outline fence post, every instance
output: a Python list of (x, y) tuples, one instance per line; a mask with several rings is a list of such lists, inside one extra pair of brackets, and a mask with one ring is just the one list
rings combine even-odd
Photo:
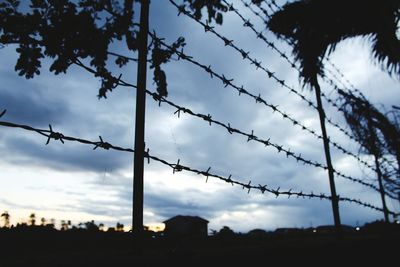
[(133, 221), (132, 230), (135, 235), (140, 235), (144, 232), (143, 221), (143, 199), (144, 195), (143, 193), (144, 181), (143, 177), (144, 169), (145, 134), (145, 107), (147, 63), (147, 53), (149, 15), (149, 4), (150, 0), (141, 0), (140, 25), (140, 30), (138, 38), (139, 43), (138, 48), (139, 53), (138, 56), (137, 83), (136, 106), (135, 134), (134, 159), (133, 197), (133, 208), (132, 219)]
[(385, 191), (382, 179), (382, 172), (381, 172), (379, 160), (380, 154), (378, 150), (377, 138), (378, 138), (374, 128), (370, 110), (371, 110), (371, 107), (368, 103), (366, 107), (367, 109), (368, 128), (371, 139), (370, 141), (373, 154), (377, 176), (379, 186), (379, 190), (382, 202), (384, 217), (386, 223), (389, 223), (389, 214), (385, 198)]
[(321, 129), (323, 140), (325, 155), (328, 171), (329, 181), (332, 201), (331, 199), (334, 221), (336, 232), (339, 238), (341, 235), (341, 223), (339, 211), (339, 201), (338, 196), (336, 192), (334, 177), (334, 170), (332, 164), (329, 146), (329, 140), (327, 134), (325, 123), (325, 114), (321, 98), (321, 91), (320, 87), (318, 83), (317, 77), (315, 77), (315, 81), (313, 83), (314, 88), (316, 96), (317, 103), (317, 107), (319, 115)]

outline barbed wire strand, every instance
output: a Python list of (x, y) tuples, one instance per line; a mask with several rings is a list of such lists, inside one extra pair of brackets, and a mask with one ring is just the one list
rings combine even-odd
[[(290, 151), (290, 149), (286, 149), (282, 146), (277, 144), (271, 143), (270, 140), (264, 140), (259, 138), (253, 134), (248, 134), (236, 129), (232, 132), (238, 133), (244, 135), (248, 137), (248, 141), (255, 140), (267, 146), (272, 146), (276, 148), (278, 152), (282, 152), (286, 153), (287, 157), (291, 157), (299, 161), (312, 166), (322, 168), (326, 170), (327, 168), (326, 166), (318, 162), (305, 159), (299, 153), (298, 155)], [(334, 169), (334, 172), (339, 176), (351, 181), (358, 183), (371, 188), (378, 191), (378, 189), (375, 185), (365, 182), (360, 179), (349, 176), (342, 173)], [(211, 115), (197, 114), (199, 118), (209, 121), (211, 126), (211, 122), (213, 122), (218, 125), (223, 126), (229, 131), (234, 128), (230, 127), (230, 124), (227, 125), (217, 121), (211, 120)], [(135, 88), (137, 87), (132, 84), (127, 83), (121, 80), (121, 74), (119, 78), (111, 77), (115, 83), (114, 89), (118, 85), (131, 87)], [(81, 61), (77, 60), (73, 63), (83, 68), (96, 76), (102, 76), (94, 70), (89, 67), (85, 66)], [(158, 103), (165, 102), (176, 108), (180, 111), (191, 111), (185, 107), (181, 107), (169, 101), (162, 101)], [(148, 90), (146, 90), (146, 93), (152, 96), (154, 100), (159, 101), (162, 99), (159, 95)], [(179, 57), (188, 57), (181, 52), (180, 52)], [(156, 41), (166, 45), (160, 38)], [(188, 114), (193, 115), (197, 113), (192, 112), (188, 112)], [(222, 77), (216, 73), (212, 72), (214, 75)], [(287, 116), (285, 113), (281, 113), (283, 117)], [(158, 38), (153, 36), (155, 34), (151, 34), (152, 38)], [(243, 88), (238, 88), (240, 93)], [(389, 197), (393, 197), (392, 195), (388, 194)], [(203, 65), (202, 64), (203, 68), (208, 68)]]
[[(235, 128), (231, 127), (230, 123), (227, 124), (213, 119), (210, 114), (206, 115), (204, 114), (196, 113), (185, 107), (176, 104), (168, 100), (156, 93), (150, 91), (146, 89), (146, 93), (152, 96), (153, 100), (157, 101), (160, 107), (161, 103), (166, 103), (176, 109), (175, 113), (179, 117), (181, 111), (188, 114), (202, 119), (210, 124), (218, 125), (226, 129), (228, 133), (232, 134), (234, 133), (242, 135), (247, 137), (248, 142), (253, 140), (263, 144), (267, 147), (270, 146), (276, 148), (278, 153), (285, 153), (287, 157), (290, 157), (294, 159), (298, 162), (302, 162), (304, 165), (308, 165), (320, 168), (327, 170), (327, 166), (319, 162), (306, 159), (300, 154), (296, 154), (289, 149), (277, 144), (271, 142), (270, 139), (266, 140), (260, 138), (254, 135), (254, 131), (250, 134)], [(379, 191), (379, 189), (374, 185), (366, 182), (360, 179), (349, 176), (342, 173), (334, 169), (334, 173), (343, 178), (370, 188)], [(126, 82), (121, 79), (121, 77), (117, 78), (111, 77), (116, 80), (118, 85), (129, 87), (138, 88), (134, 85)], [(86, 66), (82, 62), (78, 61), (74, 63), (88, 70), (95, 75), (98, 75), (96, 71)], [(388, 193), (388, 196), (397, 199), (397, 197), (392, 197), (394, 196)]]
[[(362, 95), (362, 92), (353, 85), (345, 76), (335, 64), (328, 57), (324, 60), (337, 72), (333, 72), (330, 68), (324, 68), (343, 88), (338, 87), (334, 80), (325, 75), (322, 78), (338, 92), (341, 90), (350, 91), (350, 89), (358, 94)], [(251, 4), (256, 5), (264, 15), (270, 19), (272, 17), (265, 8), (250, 1), (250, 4), (244, 1), (246, 0), (241, 0), (242, 4), (246, 7), (255, 15), (261, 19), (268, 30), (268, 21), (261, 16), (259, 12), (255, 11), (251, 6)], [(280, 54), (280, 56), (286, 60), (290, 65), (291, 67), (296, 69), (300, 74), (300, 69), (296, 67), (295, 63), (288, 58), (282, 51), (279, 51), (273, 43), (266, 41), (267, 45)], [(343, 112), (342, 107), (338, 105), (335, 101), (330, 98), (323, 92), (321, 92), (322, 97), (330, 104), (334, 107), (341, 112)], [(283, 8), (276, 4), (275, 0), (271, 0), (271, 2), (264, 1), (268, 6), (272, 12), (276, 12), (276, 10), (280, 10)], [(346, 130), (342, 128), (344, 130), (341, 130), (344, 134), (354, 141), (360, 144), (361, 142), (360, 140)], [(382, 157), (382, 161), (389, 165), (393, 170), (397, 171), (399, 167), (397, 167), (389, 160), (385, 157)], [(229, 8), (234, 11), (245, 23), (246, 24), (245, 18), (239, 14), (237, 9), (234, 9), (232, 3)], [(339, 124), (335, 123), (328, 117), (327, 122), (339, 129), (342, 127)], [(361, 162), (363, 165), (376, 172), (376, 170), (374, 166)], [(262, 32), (258, 32), (254, 29), (251, 29), (256, 33), (258, 38), (263, 40), (265, 39), (259, 36), (262, 36)], [(228, 6), (230, 4), (224, 0), (224, 1)], [(272, 6), (276, 7), (275, 11)], [(336, 73), (340, 76), (341, 77), (337, 77)], [(288, 44), (291, 45), (291, 43), (287, 41)]]
[[(289, 199), (291, 196), (306, 198), (315, 198), (331, 200), (331, 197), (322, 193), (318, 194), (312, 193), (305, 193), (302, 191), (298, 192), (292, 191), (292, 189), (285, 191), (280, 191), (280, 187), (273, 189), (265, 185), (252, 185), (250, 181), (247, 183), (232, 179), (232, 175), (226, 177), (210, 172), (211, 168), (210, 166), (206, 171), (192, 168), (184, 165), (180, 163), (180, 159), (177, 160), (177, 163), (171, 163), (165, 160), (150, 154), (150, 149), (145, 150), (144, 157), (148, 160), (148, 164), (152, 160), (159, 162), (171, 168), (174, 174), (178, 172), (185, 171), (201, 175), (206, 177), (206, 183), (210, 177), (218, 179), (233, 185), (238, 185), (247, 190), (248, 194), (252, 189), (257, 190), (264, 194), (266, 192), (273, 194), (277, 197), (281, 196), (288, 196)], [(104, 141), (100, 135), (99, 137), (99, 141), (94, 141), (68, 136), (60, 132), (53, 131), (52, 127), (49, 123), (49, 130), (35, 128), (31, 126), (18, 124), (4, 121), (0, 121), (0, 126), (19, 128), (37, 133), (47, 137), (46, 145), (48, 145), (52, 139), (57, 140), (64, 144), (67, 141), (76, 142), (88, 145), (94, 145), (93, 150), (100, 148), (107, 150), (114, 150), (133, 153), (135, 152), (133, 149), (116, 146)], [(366, 202), (360, 200), (344, 197), (339, 197), (340, 201), (353, 203), (368, 208), (378, 211), (383, 211), (383, 209)], [(396, 215), (400, 214), (389, 210), (389, 214)]]
[[(296, 66), (295, 62), (289, 59), (289, 56), (275, 46), (273, 42), (268, 41), (262, 33), (262, 32), (257, 31), (255, 28), (251, 30), (257, 34), (257, 37), (264, 41), (272, 50), (276, 52), (289, 63), (289, 65), (300, 73), (300, 69)], [(260, 13), (254, 10), (251, 6), (252, 2), (248, 3), (243, 0), (241, 0), (242, 4), (247, 8), (263, 22), (268, 30), (270, 30), (268, 26), (268, 21), (263, 17), (262, 17)], [(326, 69), (328, 73), (334, 77), (337, 81), (337, 82), (341, 83), (344, 88), (349, 87), (343, 83), (341, 79), (336, 76), (330, 69)], [(325, 75), (325, 76), (321, 77), (328, 82), (332, 86), (336, 86), (336, 92), (339, 87), (337, 87), (335, 82), (331, 79)], [(331, 99), (323, 92), (321, 92), (322, 97), (329, 103), (335, 105), (335, 101)], [(267, 14), (267, 18), (271, 18), (267, 10), (260, 5), (252, 4), (259, 8), (263, 13), (263, 14)], [(248, 21), (239, 13), (237, 9), (234, 9), (235, 13), (245, 22)], [(292, 45), (290, 41), (285, 41), (290, 45)], [(325, 59), (331, 64), (334, 64), (328, 60), (330, 59)], [(223, 1), (228, 5), (230, 4), (226, 1)], [(349, 138), (353, 137), (349, 133)], [(233, 9), (233, 5), (231, 4), (231, 9)], [(328, 118), (328, 123), (329, 122), (330, 118)], [(348, 130), (343, 130), (346, 132)], [(336, 66), (335, 67), (337, 70)]]
[[(347, 130), (343, 128), (337, 123), (334, 122), (331, 118), (327, 117), (326, 119), (328, 123), (337, 128), (349, 138), (359, 143), (359, 141)], [(241, 0), (242, 4), (250, 10), (254, 14), (261, 19), (268, 30), (268, 21), (263, 18), (260, 13), (254, 10), (251, 6), (252, 2), (248, 3), (243, 0)], [(340, 110), (340, 108), (335, 101), (331, 99), (323, 92), (321, 92), (321, 96), (330, 104)], [(340, 89), (333, 80), (325, 75), (322, 78), (337, 91)], [(329, 69), (326, 69), (328, 73), (334, 77), (337, 81), (337, 82), (341, 83), (344, 88), (348, 88), (348, 86)], [(269, 15), (267, 10), (260, 5), (252, 4), (258, 7), (261, 12), (269, 18), (271, 18), (271, 15)], [(344, 76), (336, 66), (327, 58), (326, 61), (338, 71), (339, 71), (339, 75)], [(286, 54), (281, 51), (277, 51), (281, 56), (283, 58), (287, 60), (289, 58)], [(290, 66), (295, 67), (294, 61), (288, 61)], [(356, 92), (361, 92), (353, 86), (352, 87)], [(288, 41), (285, 41), (290, 45), (292, 44)], [(297, 68), (294, 68), (298, 71), (301, 71)], [(276, 46), (273, 47), (277, 48)], [(272, 42), (267, 42), (270, 43)]]
[[(173, 52), (178, 55), (179, 58), (188, 61), (197, 66), (201, 68), (210, 74), (213, 79), (215, 77), (222, 81), (225, 87), (229, 86), (230, 87), (238, 91), (239, 95), (246, 95), (254, 99), (256, 103), (263, 104), (269, 108), (273, 111), (281, 115), (283, 119), (286, 119), (290, 121), (295, 125), (299, 127), (303, 130), (308, 132), (318, 139), (322, 139), (322, 136), (312, 129), (306, 126), (299, 121), (295, 119), (290, 115), (283, 111), (278, 108), (278, 106), (267, 102), (266, 100), (262, 98), (260, 93), (258, 96), (251, 93), (242, 86), (239, 86), (233, 83), (233, 79), (226, 78), (224, 74), (219, 74), (212, 69), (211, 66), (207, 66), (193, 59), (193, 57), (189, 56), (181, 51), (176, 50), (171, 46), (162, 41), (163, 40), (157, 37), (152, 32), (151, 37), (158, 40), (157, 41), (165, 47), (169, 49)], [(357, 155), (349, 151), (342, 146), (336, 142), (329, 139), (330, 144), (334, 147), (341, 151), (341, 152), (354, 158), (364, 165), (370, 168), (374, 171), (375, 169)]]
[[(262, 33), (256, 30), (254, 26), (244, 16), (239, 13), (237, 9), (233, 8), (233, 5), (224, 0), (225, 4), (231, 7), (229, 8), (236, 13), (248, 27), (250, 27), (253, 32), (271, 48), (279, 54), (283, 58), (288, 62), (291, 67), (295, 69), (300, 73), (300, 70), (293, 61), (291, 61), (287, 55), (276, 47), (273, 43), (268, 41)], [(326, 62), (333, 67), (336, 71), (349, 85), (347, 85), (343, 82), (341, 78), (337, 77), (335, 73), (328, 68), (325, 69), (331, 76), (345, 88), (345, 91), (349, 91), (348, 87), (350, 86), (352, 90), (362, 95), (361, 91), (357, 89), (331, 61), (326, 57)], [(245, 0), (241, 0), (242, 4), (247, 8), (255, 15), (261, 19), (267, 27), (268, 23), (260, 14), (260, 13), (254, 10), (249, 3), (245, 2)], [(331, 105), (341, 112), (344, 112), (341, 106), (337, 104), (337, 102), (328, 97), (324, 92), (321, 92), (322, 97)], [(325, 75), (322, 77), (327, 83), (333, 87), (336, 92), (343, 89), (339, 87), (333, 80)], [(359, 144), (361, 143), (359, 139), (343, 128), (342, 128), (341, 132), (351, 139)], [(362, 160), (357, 160), (362, 164), (375, 172), (376, 172), (376, 168), (372, 165), (367, 162)], [(394, 170), (398, 169), (398, 167), (394, 166), (389, 160), (384, 157), (381, 159), (387, 164)], [(328, 116), (327, 120), (330, 124), (337, 128), (341, 128), (341, 126), (333, 121)], [(259, 8), (265, 15), (269, 12), (260, 5), (252, 4)], [(282, 9), (272, 0), (271, 4), (279, 9)], [(268, 5), (273, 12), (274, 12), (271, 5)], [(269, 19), (272, 16), (268, 15)], [(349, 155), (353, 157), (355, 156)], [(269, 29), (268, 27), (265, 28)], [(340, 148), (337, 149), (341, 150)]]
[[(179, 10), (178, 15), (182, 13), (194, 20), (205, 28), (205, 31), (211, 32), (222, 40), (224, 41), (225, 45), (233, 48), (242, 54), (244, 60), (246, 57), (251, 63), (255, 65), (257, 69), (261, 69), (267, 73), (270, 78), (272, 78), (283, 86), (290, 90), (292, 92), (299, 96), (311, 106), (315, 109), (318, 109), (312, 101), (306, 99), (306, 97), (293, 88), (287, 85), (284, 80), (280, 80), (275, 76), (273, 72), (262, 66), (260, 61), (257, 60), (248, 56), (249, 53), (240, 48), (233, 44), (233, 40), (230, 40), (216, 32), (213, 28), (206, 23), (204, 23), (196, 18), (186, 10), (184, 5), (179, 6), (172, 0), (169, 1)], [(361, 157), (347, 150), (336, 142), (331, 142), (332, 146), (336, 148), (342, 152), (354, 158), (368, 168), (375, 172), (375, 167), (365, 161), (361, 159)], [(345, 129), (341, 127), (338, 123), (333, 122), (332, 118), (326, 117), (326, 121), (354, 141), (359, 142), (356, 138)], [(339, 109), (335, 102), (329, 98), (322, 92), (322, 96), (330, 103)], [(288, 56), (283, 53), (280, 55), (288, 60), (289, 60)], [(330, 78), (329, 81), (331, 84), (335, 84)], [(252, 26), (250, 22), (249, 24), (245, 26)], [(274, 44), (269, 42), (273, 46), (275, 47)], [(190, 62), (194, 63), (193, 61)], [(293, 123), (296, 124), (296, 122)]]
[[(190, 12), (186, 11), (185, 6), (179, 6), (172, 0), (168, 0), (179, 9), (178, 16), (181, 12), (186, 15), (200, 24), (204, 27), (206, 32), (211, 32), (222, 40), (224, 41), (225, 45), (233, 48), (237, 51), (241, 53), (243, 59), (248, 59), (251, 63), (251, 64), (255, 65), (257, 69), (260, 69), (267, 73), (270, 78), (272, 78), (282, 86), (290, 90), (290, 92), (294, 93), (297, 95), (310, 106), (317, 110), (316, 106), (313, 102), (309, 100), (303, 95), (293, 88), (287, 85), (284, 80), (281, 80), (275, 76), (275, 74), (260, 64), (262, 62), (250, 57), (249, 53), (233, 44), (233, 41), (228, 39), (217, 32), (212, 27), (205, 23), (195, 18)], [(342, 146), (335, 142), (331, 142), (332, 145), (339, 150), (344, 153), (355, 158), (368, 168), (374, 170), (374, 167), (367, 162), (362, 160), (359, 156), (353, 153), (348, 151)], [(354, 137), (346, 130), (337, 123), (333, 122), (333, 120), (326, 116), (326, 121), (333, 126), (343, 133), (351, 139), (356, 141)], [(330, 104), (335, 102), (329, 99)], [(288, 58), (285, 54), (284, 57)], [(188, 61), (194, 63), (194, 61)], [(188, 60), (184, 57), (183, 59)]]
[[(245, 18), (237, 9), (233, 7), (233, 4), (229, 3), (225, 0), (222, 1), (229, 6), (229, 9), (235, 13), (244, 23), (244, 26), (249, 28), (256, 34), (257, 38), (263, 40), (266, 45), (276, 52), (290, 64), (292, 68), (293, 68), (300, 72), (300, 69), (296, 66), (294, 62), (290, 60), (288, 56), (274, 45), (275, 44), (269, 41), (265, 37), (262, 32), (256, 30), (254, 26), (250, 21), (250, 20)], [(342, 152), (354, 158), (365, 166), (372, 170), (376, 172), (375, 167), (363, 160), (356, 154), (351, 152), (346, 149), (341, 145), (336, 142), (330, 142), (333, 146)], [(299, 96), (303, 99), (304, 95), (303, 95), (296, 90), (295, 94)], [(330, 100), (332, 104), (335, 101)], [(316, 137), (321, 138), (320, 135)], [(250, 10), (252, 8), (249, 6)], [(317, 107), (313, 106), (315, 108)]]

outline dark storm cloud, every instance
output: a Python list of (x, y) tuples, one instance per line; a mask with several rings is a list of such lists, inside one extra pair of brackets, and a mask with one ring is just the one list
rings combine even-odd
[(42, 143), (28, 139), (24, 137), (17, 137), (13, 136), (6, 139), (5, 149), (8, 151), (13, 164), (17, 165), (23, 163), (25, 166), (27, 162), (33, 165), (49, 167), (56, 170), (69, 171), (88, 171), (101, 172), (105, 169), (112, 169), (116, 170), (124, 168), (129, 164), (131, 164), (131, 157), (130, 153), (124, 153), (112, 151), (103, 151), (100, 149), (94, 150), (89, 146), (66, 144), (62, 144), (53, 140), (49, 145), (45, 145), (46, 141), (44, 137)]
[[(33, 204), (25, 204), (17, 203), (13, 201), (10, 201), (6, 199), (2, 198), (0, 198), (0, 204), (1, 204), (13, 207), (13, 208), (29, 210), (30, 211), (46, 210), (48, 208), (45, 206), (41, 206)], [(9, 212), (12, 213), (12, 211)]]
[[(8, 110), (6, 114), (2, 119), (14, 122), (25, 123), (29, 122), (33, 127), (40, 127), (47, 126), (49, 122), (56, 123), (63, 121), (67, 117), (72, 115), (66, 103), (59, 101), (53, 101), (33, 88), (7, 88), (3, 85), (0, 85), (0, 110), (6, 109)], [(50, 106), (49, 102), (53, 102)]]

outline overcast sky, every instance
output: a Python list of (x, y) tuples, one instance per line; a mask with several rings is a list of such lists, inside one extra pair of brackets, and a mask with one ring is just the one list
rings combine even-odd
[[(0, 212), (9, 211), (12, 221), (26, 221), (32, 211), (40, 217), (70, 220), (75, 223), (93, 220), (113, 227), (117, 221), (131, 226), (132, 199), (133, 154), (95, 149), (91, 146), (53, 140), (46, 146), (46, 137), (19, 129), (0, 127)], [(72, 136), (97, 141), (100, 134), (105, 141), (121, 147), (133, 148), (134, 132), (135, 90), (117, 87), (106, 99), (97, 100), (99, 80), (78, 67), (71, 67), (68, 73), (57, 76), (49, 72), (49, 62), (44, 60), (41, 75), (29, 80), (18, 76), (14, 69), (17, 57), (14, 45), (0, 49), (2, 61), (0, 65), (0, 110), (8, 109), (2, 120), (46, 129), (50, 123), (54, 130)], [(265, 185), (277, 189), (330, 194), (327, 171), (301, 164), (274, 149), (234, 134), (230, 135), (224, 128), (182, 113), (178, 119), (174, 109), (165, 104), (160, 105), (147, 96), (146, 109), (146, 145), (153, 155), (171, 162), (177, 162), (201, 170), (211, 169), (212, 173), (232, 178), (240, 182)], [(162, 222), (175, 215), (197, 215), (209, 220), (209, 228), (218, 230), (224, 226), (243, 232), (256, 228), (270, 230), (280, 227), (308, 227), (333, 223), (331, 204), (328, 200), (277, 197), (272, 194), (250, 191), (210, 178), (183, 172), (174, 173), (166, 166), (151, 160), (145, 167), (144, 223), (149, 225)], [(173, 60), (164, 67), (168, 78), (169, 100), (197, 113), (210, 114), (212, 118), (259, 137), (290, 149), (307, 159), (325, 163), (322, 141), (284, 119), (279, 114), (232, 89), (196, 66), (182, 60)], [(210, 33), (206, 33), (200, 25), (184, 15), (177, 16), (177, 9), (167, 1), (151, 1), (150, 26), (170, 44), (182, 35), (186, 40), (185, 52), (196, 60), (228, 78), (233, 78), (235, 84), (275, 105), (306, 126), (320, 134), (318, 114), (297, 96), (242, 59), (241, 55)], [(400, 103), (398, 80), (391, 78), (372, 62), (368, 40), (353, 39), (340, 43), (330, 59), (371, 102), (387, 109)], [(225, 13), (223, 26), (214, 25), (215, 29), (259, 61), (287, 84), (314, 101), (313, 92), (301, 88), (297, 71), (249, 30), (234, 12)], [(331, 147), (334, 166), (337, 170), (370, 183), (377, 184), (373, 173), (352, 158)], [(379, 193), (336, 176), (336, 187), (338, 195), (358, 199), (381, 207)], [(355, 225), (383, 218), (383, 213), (356, 205), (340, 202), (341, 223)], [(234, 1), (234, 6), (280, 49), (292, 57), (287, 45), (275, 39), (265, 28), (263, 22), (238, 1)], [(327, 133), (340, 145), (357, 154), (359, 146), (329, 124)], [(131, 63), (121, 69), (113, 67), (115, 75), (121, 74), (125, 81), (136, 83), (136, 65)], [(346, 124), (338, 110), (324, 102), (328, 116), (345, 128)], [(322, 90), (333, 99), (337, 97), (334, 88), (321, 80)], [(389, 209), (400, 212), (400, 202), (387, 198)], [(155, 91), (152, 70), (148, 70), (148, 90)], [(122, 54), (127, 52), (123, 46), (116, 44), (111, 49)]]

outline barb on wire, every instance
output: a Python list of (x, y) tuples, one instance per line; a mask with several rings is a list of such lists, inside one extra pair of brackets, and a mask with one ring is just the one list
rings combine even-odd
[(54, 132), (51, 125), (49, 123), (49, 130), (50, 128), (48, 138), (46, 144), (47, 145), (48, 145), (51, 139), (58, 140), (59, 140), (64, 144), (63, 138), (64, 138), (63, 134), (62, 134), (58, 132)]
[[(210, 177), (218, 179), (233, 185), (238, 185), (245, 189), (247, 189), (249, 194), (251, 189), (259, 190), (262, 193), (268, 192), (277, 196), (284, 195), (289, 197), (294, 196), (306, 198), (315, 198), (331, 200), (331, 197), (322, 193), (318, 194), (312, 193), (295, 192), (291, 189), (283, 191), (279, 188), (275, 190), (270, 188), (265, 185), (252, 185), (250, 181), (247, 183), (232, 179), (232, 175), (226, 177), (216, 174), (210, 172), (211, 166), (205, 171), (192, 168), (181, 164), (179, 158), (176, 164), (167, 161), (152, 155), (151, 156), (148, 149), (144, 152), (144, 157), (148, 158), (168, 166), (173, 170), (173, 173), (185, 171), (205, 176), (206, 178)], [(61, 133), (57, 133), (62, 136), (65, 141), (71, 141), (89, 145), (93, 145), (96, 147), (101, 147), (104, 149), (110, 149), (127, 152), (134, 152), (134, 150), (129, 148), (124, 148), (107, 143), (107, 147), (100, 146), (98, 141), (92, 141), (65, 135)], [(9, 122), (0, 121), (0, 126), (19, 128), (38, 133), (55, 140), (58, 136), (52, 135), (53, 131), (50, 126), (50, 130), (38, 129), (30, 126), (17, 124)], [(382, 211), (382, 209), (371, 204), (354, 199), (341, 197), (338, 200), (354, 203), (362, 206), (380, 211)], [(390, 211), (389, 212), (394, 215), (399, 215), (397, 213)], [(100, 138), (100, 143), (104, 143), (101, 137)]]
[(105, 150), (109, 150), (111, 148), (111, 144), (107, 142), (104, 142), (101, 136), (99, 136), (100, 142), (97, 142), (94, 148), (92, 149), (95, 150), (99, 147), (105, 149)]

